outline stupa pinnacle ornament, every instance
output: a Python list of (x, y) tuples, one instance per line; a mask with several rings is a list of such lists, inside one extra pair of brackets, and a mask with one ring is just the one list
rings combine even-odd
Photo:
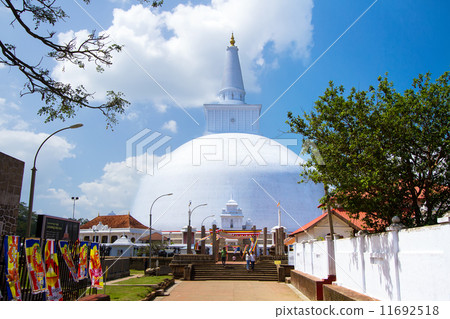
[(224, 70), (221, 88), (218, 93), (218, 103), (204, 104), (207, 125), (206, 132), (209, 133), (233, 133), (231, 132), (258, 134), (259, 130), (259, 123), (258, 119), (260, 115), (261, 104), (249, 104), (245, 103), (245, 91), (238, 52), (238, 48), (235, 44), (234, 34), (232, 33), (230, 42), (230, 46), (227, 46), (225, 56)]

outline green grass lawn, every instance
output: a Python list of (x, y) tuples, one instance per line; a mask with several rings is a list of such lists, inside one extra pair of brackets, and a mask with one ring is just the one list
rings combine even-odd
[(144, 270), (140, 270), (130, 269), (130, 275), (144, 275)]
[[(106, 289), (102, 290), (98, 290), (98, 293), (104, 293), (110, 295), (111, 301), (136, 301), (141, 300), (147, 296), (153, 289), (149, 287), (135, 286), (121, 286), (109, 285), (106, 282)], [(167, 278), (171, 280), (172, 276), (146, 276), (139, 278), (134, 278), (126, 280), (121, 281), (117, 284), (131, 285), (148, 284), (157, 284), (163, 281)], [(130, 274), (136, 274), (140, 275), (143, 274), (143, 271), (130, 270)]]
[(102, 290), (98, 290), (99, 293), (105, 293), (111, 297), (111, 301), (138, 301), (143, 299), (153, 290), (149, 287), (129, 286), (125, 287), (117, 286), (106, 286), (106, 291), (102, 292)]
[(121, 281), (118, 283), (116, 284), (122, 284), (131, 285), (138, 284), (136, 285), (143, 284), (157, 284), (163, 281), (167, 278), (168, 279), (172, 278), (172, 276), (142, 276), (144, 277), (136, 278), (132, 278), (127, 280)]

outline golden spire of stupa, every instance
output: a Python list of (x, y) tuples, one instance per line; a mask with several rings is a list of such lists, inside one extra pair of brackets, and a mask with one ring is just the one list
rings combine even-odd
[(234, 36), (232, 32), (232, 34), (230, 42), (231, 46), (234, 46), (235, 44)]

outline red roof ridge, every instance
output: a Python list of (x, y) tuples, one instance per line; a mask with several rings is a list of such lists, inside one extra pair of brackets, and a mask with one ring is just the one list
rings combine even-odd
[[(350, 226), (356, 229), (361, 230), (362, 228), (362, 223), (360, 220), (351, 218), (348, 216), (348, 212), (340, 208), (334, 208), (332, 210), (331, 209), (332, 215), (337, 217), (346, 223)], [(323, 213), (314, 219), (298, 229), (288, 235), (292, 236), (306, 231), (314, 226), (326, 217), (328, 216), (328, 212), (324, 211)]]
[(88, 222), (80, 227), (80, 229), (88, 229), (95, 225), (97, 225), (101, 222), (103, 224), (108, 226), (112, 228), (129, 228), (148, 229), (148, 227), (144, 225), (137, 220), (129, 214), (124, 214), (122, 215), (110, 215), (98, 216)]

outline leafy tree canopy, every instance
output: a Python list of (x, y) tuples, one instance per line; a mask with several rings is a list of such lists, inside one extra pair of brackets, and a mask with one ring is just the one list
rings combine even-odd
[(341, 86), (335, 86), (331, 81), (323, 96), (319, 97), (312, 112), (301, 117), (288, 113), (288, 123), (292, 132), (302, 134), (304, 143), (316, 146), (305, 151), (312, 156), (303, 167), (302, 181), (309, 180), (331, 186), (330, 196), (354, 217), (363, 219), (368, 227), (380, 232), (391, 223), (392, 216), (399, 216), (402, 223), (408, 227), (415, 227), (437, 223), (437, 219), (449, 210), (450, 198), (450, 174), (448, 168), (449, 161), (450, 77), (449, 72), (446, 72), (432, 83), (429, 72), (413, 80), (412, 87), (401, 93), (397, 92), (387, 76), (378, 78), (378, 88), (371, 87), (366, 91), (358, 91), (352, 87), (348, 96), (344, 97), (345, 89)]
[[(112, 64), (111, 59), (113, 51), (120, 51), (122, 47), (117, 44), (110, 44), (107, 34), (97, 34), (95, 30), (85, 39), (81, 40), (74, 38), (66, 44), (60, 44), (55, 41), (55, 31), (48, 31), (49, 27), (53, 27), (58, 23), (66, 21), (69, 17), (62, 7), (57, 4), (57, 0), (25, 0), (21, 1), (7, 0), (0, 0), (2, 5), (11, 13), (11, 28), (20, 27), (30, 38), (36, 40), (45, 50), (49, 50), (46, 56), (37, 59), (38, 64), (26, 60), (14, 43), (5, 43), (0, 37), (0, 63), (16, 69), (24, 76), (26, 82), (21, 92), (21, 96), (28, 94), (38, 94), (45, 105), (38, 110), (38, 114), (46, 117), (46, 122), (58, 119), (63, 120), (74, 117), (79, 109), (85, 108), (96, 109), (102, 112), (106, 119), (107, 127), (111, 127), (117, 123), (116, 114), (122, 114), (129, 103), (121, 92), (107, 91), (107, 102), (97, 106), (91, 103), (94, 93), (88, 92), (84, 86), (73, 87), (69, 84), (58, 82), (51, 77), (51, 71), (45, 67), (43, 62), (44, 58), (70, 62), (84, 69), (86, 63), (95, 63), (98, 72), (104, 72), (104, 67)], [(141, 3), (149, 3), (154, 7), (162, 5), (163, 1), (140, 0)], [(88, 5), (91, 0), (82, 0)]]
[[(16, 235), (17, 235), (21, 237), (26, 237), (28, 218), (28, 207), (25, 202), (20, 202), (19, 205), (17, 222)], [(31, 225), (31, 234), (35, 234), (36, 232), (37, 218), (37, 214), (34, 212), (32, 212)]]

